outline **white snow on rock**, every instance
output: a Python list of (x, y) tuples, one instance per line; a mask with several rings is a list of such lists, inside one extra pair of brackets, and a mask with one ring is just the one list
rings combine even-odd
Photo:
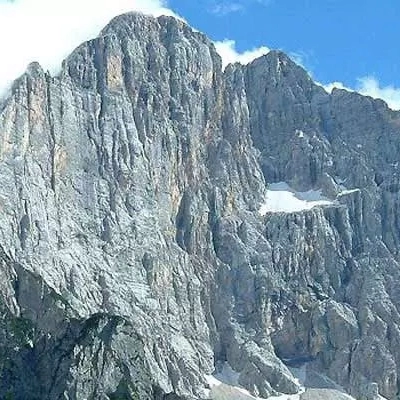
[(301, 365), (303, 366), (297, 367), (288, 367), (288, 368), (292, 374), (296, 379), (299, 386), (304, 387), (306, 382), (307, 376), (306, 364)]
[(252, 394), (245, 389), (239, 386), (238, 382), (240, 374), (233, 370), (227, 362), (222, 366), (222, 370), (214, 375), (207, 375), (206, 379), (210, 389), (207, 394), (212, 400), (300, 400), (300, 395), (304, 392), (304, 388), (297, 394), (292, 395), (284, 394), (277, 396), (268, 397), (268, 399), (253, 396)]
[(238, 400), (263, 400), (253, 396), (246, 390), (240, 387), (226, 384), (212, 375), (207, 375), (206, 379), (210, 389), (207, 394), (208, 397), (213, 400), (229, 400), (233, 399)]
[(338, 197), (339, 197), (349, 194), (353, 193), (358, 192), (361, 190), (357, 188), (353, 189), (345, 189), (341, 191), (338, 195)]
[(273, 183), (268, 186), (265, 202), (261, 207), (259, 211), (260, 215), (264, 216), (268, 213), (281, 212), (289, 213), (312, 209), (313, 207), (320, 206), (330, 205), (335, 202), (321, 195), (321, 190), (311, 190), (304, 192), (297, 192), (291, 188), (286, 182), (279, 182), (277, 183)]
[(215, 374), (215, 377), (220, 381), (226, 384), (237, 386), (238, 384), (240, 373), (237, 372), (233, 370), (229, 363), (225, 362), (223, 366), (221, 371)]
[(238, 386), (238, 380), (240, 374), (233, 370), (228, 363), (224, 363), (222, 370), (214, 375), (207, 375), (206, 378), (208, 385), (210, 386), (209, 397), (214, 400), (227, 400), (231, 399), (244, 400), (262, 400), (252, 395), (245, 389)]
[(287, 394), (281, 394), (283, 395), (276, 396), (272, 396), (267, 399), (269, 400), (300, 400), (300, 394), (289, 395)]
[[(298, 367), (289, 367), (290, 371), (296, 379), (301, 388), (298, 394), (280, 394), (275, 396), (271, 396), (266, 399), (254, 396), (245, 389), (238, 386), (239, 374), (231, 368), (229, 364), (225, 363), (220, 371), (214, 375), (207, 375), (206, 379), (210, 389), (206, 389), (205, 393), (207, 398), (214, 400), (312, 400), (326, 400), (330, 399), (351, 400), (356, 400), (355, 398), (345, 393), (344, 389), (326, 377), (314, 371), (310, 371), (314, 377), (308, 375), (306, 363)], [(306, 386), (309, 379), (311, 387)], [(380, 396), (379, 400), (387, 400)], [(314, 380), (319, 377), (319, 380)]]

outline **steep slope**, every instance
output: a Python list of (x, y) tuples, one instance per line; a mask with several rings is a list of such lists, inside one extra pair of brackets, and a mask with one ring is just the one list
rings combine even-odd
[[(398, 165), (400, 141), (400, 113), (390, 111), (383, 102), (337, 90), (330, 95), (312, 82), (308, 75), (281, 52), (272, 52), (247, 66), (231, 65), (222, 73), (220, 59), (208, 38), (171, 17), (152, 18), (130, 13), (114, 19), (96, 39), (83, 44), (66, 59), (58, 77), (51, 77), (35, 63), (13, 85), (12, 92), (0, 107), (0, 240), (2, 281), (0, 285), (0, 308), (4, 317), (0, 323), (0, 397), (19, 399), (204, 399), (213, 394), (207, 388), (207, 376), (228, 369), (235, 377), (234, 383), (263, 398), (280, 393), (296, 394), (301, 386), (289, 367), (301, 366), (307, 370), (307, 387), (342, 387), (357, 398), (376, 399), (379, 393), (394, 400), (400, 387), (399, 243), (400, 239)], [(297, 193), (321, 192), (328, 204), (301, 211), (259, 213), (267, 194), (267, 183), (285, 182)]]

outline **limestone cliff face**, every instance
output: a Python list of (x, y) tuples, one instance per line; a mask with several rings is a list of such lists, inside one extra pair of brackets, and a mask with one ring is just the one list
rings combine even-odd
[[(0, 285), (0, 398), (25, 399), (205, 399), (210, 396), (205, 377), (227, 365), (237, 373), (237, 383), (259, 397), (298, 392), (299, 385), (287, 366), (303, 364), (310, 373), (325, 375), (357, 398), (374, 399), (380, 394), (394, 400), (400, 388), (400, 262), (399, 183), (400, 115), (379, 101), (336, 89), (330, 96), (284, 54), (274, 51), (247, 66), (231, 65), (222, 73), (221, 61), (209, 39), (171, 17), (151, 18), (132, 13), (115, 18), (97, 38), (81, 45), (65, 61), (58, 77), (51, 77), (35, 63), (14, 83), (11, 94), (0, 106), (0, 266), (2, 278)], [(305, 211), (259, 214), (269, 183), (284, 181), (298, 191), (321, 190), (332, 203)]]

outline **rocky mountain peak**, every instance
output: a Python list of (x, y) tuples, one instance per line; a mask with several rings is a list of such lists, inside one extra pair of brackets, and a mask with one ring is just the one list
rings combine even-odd
[(275, 50), (245, 66), (237, 64), (225, 68), (209, 39), (172, 17), (154, 18), (132, 13), (116, 17), (96, 38), (81, 45), (64, 61), (60, 74), (52, 77), (34, 62), (16, 83), (0, 110), (0, 268), (3, 279), (0, 285), (0, 397), (20, 399), (206, 399), (267, 397), (284, 394), (310, 398), (332, 398), (396, 399), (400, 384), (399, 246), (400, 242), (398, 158), (400, 143), (400, 113), (389, 110), (382, 102), (336, 89), (329, 95), (284, 53)]

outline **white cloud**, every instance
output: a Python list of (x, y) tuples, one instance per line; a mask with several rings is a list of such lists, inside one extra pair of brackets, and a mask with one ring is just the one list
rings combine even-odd
[[(138, 11), (157, 16), (163, 14), (174, 15), (173, 11), (167, 8), (166, 0), (36, 0), (22, 0), (8, 1), (0, 0), (0, 52), (2, 56), (0, 64), (0, 95), (7, 89), (14, 79), (23, 73), (30, 62), (37, 61), (53, 74), (58, 72), (62, 61), (74, 48), (84, 41), (96, 36), (99, 32), (114, 16), (130, 11)], [(326, 85), (320, 85), (330, 92), (335, 87), (358, 92), (364, 95), (382, 99), (393, 109), (400, 109), (400, 89), (393, 86), (381, 86), (378, 80), (372, 77), (362, 77), (355, 89), (348, 88), (340, 82), (336, 82)], [(270, 51), (266, 46), (242, 52), (236, 51), (236, 44), (234, 40), (215, 42), (216, 49), (222, 57), (224, 69), (229, 63), (239, 62), (246, 64)], [(231, 11), (238, 10), (241, 4), (238, 0), (231, 3), (220, 3), (232, 7)], [(295, 61), (302, 64), (301, 55), (294, 54)], [(228, 12), (228, 8), (220, 8), (218, 12)]]
[(243, 11), (253, 4), (258, 4), (263, 6), (267, 6), (274, 0), (237, 0), (233, 1), (220, 1), (214, 2), (214, 5), (208, 10), (213, 14), (217, 14), (215, 15), (224, 16), (236, 12)]
[(25, 71), (28, 64), (33, 61), (38, 61), (43, 67), (54, 74), (59, 70), (62, 60), (76, 47), (85, 40), (95, 37), (104, 26), (115, 16), (130, 11), (139, 11), (157, 16), (163, 14), (174, 14), (166, 6), (164, 0), (25, 0), (5, 1), (0, 0), (0, 51), (2, 55), (0, 65), (0, 94), (20, 75)]
[(268, 53), (270, 49), (264, 46), (243, 52), (238, 52), (236, 49), (236, 44), (234, 40), (226, 40), (222, 41), (218, 41), (214, 43), (217, 51), (222, 58), (223, 68), (225, 68), (228, 64), (238, 62), (242, 64), (247, 64), (259, 57)]
[(329, 93), (331, 93), (333, 89), (341, 89), (346, 90), (350, 92), (353, 92), (354, 90), (347, 87), (341, 82), (337, 81), (326, 84), (324, 84), (317, 82), (315, 83), (321, 86)]
[(388, 106), (394, 110), (400, 110), (400, 89), (390, 85), (381, 87), (379, 82), (376, 78), (369, 76), (358, 79), (358, 85), (356, 90), (361, 94), (370, 96), (374, 98), (379, 98), (385, 101), (388, 105)]
[(244, 8), (243, 4), (237, 3), (222, 3), (216, 5), (209, 10), (213, 14), (219, 15), (220, 16), (224, 16), (231, 13), (242, 11)]
[(357, 78), (358, 83), (357, 86), (353, 89), (346, 86), (341, 82), (334, 82), (327, 84), (319, 84), (330, 94), (334, 88), (346, 90), (350, 92), (357, 92), (363, 95), (373, 97), (371, 98), (380, 99), (386, 102), (391, 109), (396, 110), (400, 110), (400, 88), (397, 88), (391, 85), (382, 87), (377, 79), (371, 76), (366, 76), (368, 77)]

